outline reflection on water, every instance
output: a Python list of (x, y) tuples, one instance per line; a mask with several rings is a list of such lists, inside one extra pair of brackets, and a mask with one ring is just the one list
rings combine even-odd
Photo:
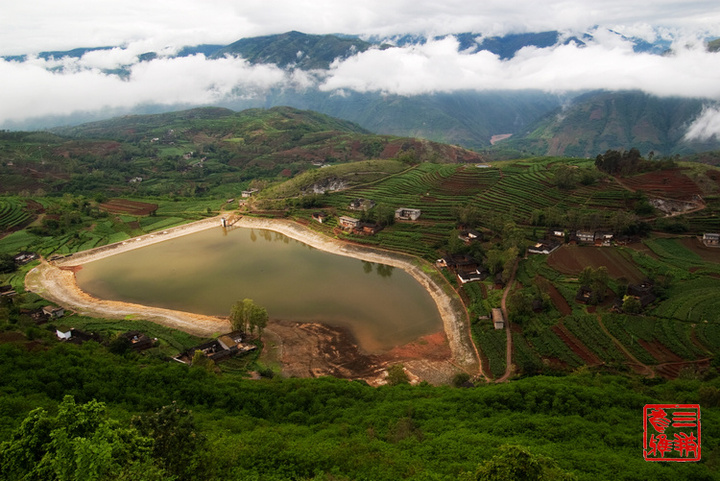
[(77, 275), (79, 286), (96, 297), (138, 303), (219, 316), (227, 316), (231, 305), (239, 299), (248, 298), (267, 308), (271, 318), (321, 322), (351, 329), (363, 349), (372, 352), (382, 351), (441, 329), (441, 321), (436, 307), (428, 293), (407, 273), (393, 267), (326, 253), (272, 231), (240, 228), (227, 229), (217, 228), (170, 240), (89, 263)]

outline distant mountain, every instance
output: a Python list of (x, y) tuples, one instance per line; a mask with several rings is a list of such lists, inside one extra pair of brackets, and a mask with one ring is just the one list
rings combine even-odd
[(433, 141), (454, 144), (473, 149), (483, 149), (490, 146), (490, 140), (493, 135), (520, 132), (557, 107), (568, 98), (537, 91), (507, 92), (471, 92), (441, 93), (415, 96), (385, 95), (376, 92), (360, 93), (350, 91), (341, 96), (326, 92), (278, 90), (266, 94), (261, 105), (256, 101), (242, 101), (230, 102), (225, 105), (236, 110), (260, 106), (267, 107), (289, 105), (303, 109), (314, 110), (331, 116), (350, 120), (370, 131), (383, 134), (424, 138)]
[[(658, 156), (692, 152), (700, 146), (685, 142), (684, 136), (691, 121), (696, 118), (703, 108), (703, 101), (697, 99), (663, 98), (653, 96), (640, 92), (627, 92), (594, 92), (577, 97), (569, 106), (555, 110), (526, 131), (497, 146), (504, 148), (514, 148), (522, 152), (538, 154), (594, 157), (608, 149), (628, 149), (634, 146), (644, 153), (654, 151)], [(703, 149), (719, 148), (720, 142), (702, 145)]]
[[(537, 91), (466, 91), (405, 96), (378, 92), (358, 92), (348, 89), (341, 92), (324, 92), (314, 85), (297, 88), (285, 86), (275, 89), (267, 88), (218, 100), (215, 105), (236, 110), (287, 106), (314, 111), (355, 122), (369, 131), (381, 134), (415, 137), (481, 150), (490, 148), (492, 139), (507, 138), (493, 148), (511, 156), (513, 151), (568, 155), (593, 156), (608, 148), (628, 148), (632, 146), (664, 153), (679, 153), (715, 147), (715, 143), (691, 144), (682, 140), (687, 128), (702, 109), (702, 101), (696, 99), (658, 98), (636, 92), (571, 93), (560, 95)], [(323, 71), (336, 59), (345, 59), (369, 50), (423, 44), (432, 39), (424, 36), (377, 37), (364, 40), (357, 37), (338, 35), (311, 35), (293, 31), (281, 34), (241, 39), (227, 46), (206, 44), (183, 47), (170, 57), (182, 57), (200, 54), (211, 59), (233, 56), (241, 57), (253, 64), (272, 64), (288, 71), (295, 69)], [(458, 42), (458, 50), (470, 53), (489, 51), (504, 60), (512, 59), (522, 48), (532, 47), (540, 49), (573, 42), (581, 47), (592, 41), (593, 31), (574, 35), (555, 31), (497, 36), (486, 36), (468, 32), (452, 35)], [(23, 121), (3, 126), (25, 130), (63, 124), (71, 124), (128, 113), (147, 114), (190, 108), (196, 105), (143, 104), (126, 110), (120, 107), (103, 111), (80, 111), (66, 117), (51, 117)], [(618, 37), (631, 42), (636, 50), (663, 55), (670, 47), (669, 40), (658, 38), (654, 43), (613, 32)], [(89, 52), (108, 50), (112, 47), (74, 49), (62, 52), (42, 52), (38, 57), (47, 59), (78, 58)], [(129, 78), (133, 64), (102, 71), (106, 74)], [(146, 52), (137, 56), (137, 62), (149, 62), (168, 55), (155, 52)], [(720, 51), (720, 39), (708, 42), (708, 50)], [(16, 62), (27, 61), (27, 56), (12, 56), (4, 59)], [(63, 65), (52, 65), (53, 73), (62, 69)]]
[(336, 58), (344, 59), (366, 50), (371, 47), (370, 43), (354, 38), (345, 38), (333, 35), (310, 35), (294, 31), (283, 34), (241, 39), (213, 53), (211, 57), (216, 58), (228, 55), (242, 57), (254, 64), (262, 63), (273, 64), (283, 68), (294, 67), (307, 70), (312, 69), (327, 69)]

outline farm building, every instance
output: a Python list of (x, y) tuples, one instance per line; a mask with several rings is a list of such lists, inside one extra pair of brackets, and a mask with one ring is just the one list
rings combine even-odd
[(395, 218), (399, 220), (408, 220), (415, 221), (420, 217), (421, 213), (421, 209), (404, 208), (400, 208), (395, 211)]
[(360, 226), (361, 220), (347, 216), (341, 216), (338, 218), (339, 224), (342, 228), (351, 230), (356, 228)]
[(492, 317), (494, 328), (499, 331), (505, 327), (505, 320), (503, 314), (502, 309), (498, 308), (492, 308)]
[(707, 246), (720, 246), (720, 234), (716, 233), (704, 233), (703, 235), (702, 242)]
[(243, 190), (241, 194), (243, 198), (247, 198), (258, 192), (258, 189), (250, 189), (248, 190)]

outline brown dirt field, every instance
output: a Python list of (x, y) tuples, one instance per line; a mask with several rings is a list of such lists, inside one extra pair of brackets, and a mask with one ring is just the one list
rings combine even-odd
[(148, 215), (157, 209), (159, 205), (121, 199), (110, 199), (110, 200), (99, 205), (99, 208), (108, 212), (113, 213), (133, 215)]
[(572, 308), (564, 297), (557, 289), (552, 283), (548, 283), (548, 293), (550, 296), (553, 303), (557, 309), (563, 316), (570, 315), (572, 312)]
[(660, 342), (656, 341), (649, 342), (638, 338), (638, 343), (644, 348), (660, 363), (683, 362), (683, 359), (675, 354), (662, 344)]
[(699, 255), (704, 261), (716, 263), (720, 263), (720, 248), (716, 247), (706, 247), (697, 237), (687, 237), (678, 240), (682, 245), (691, 251)]
[(548, 265), (559, 272), (571, 275), (577, 275), (587, 266), (594, 268), (605, 266), (608, 270), (609, 276), (615, 279), (624, 277), (631, 282), (640, 282), (644, 277), (638, 268), (633, 264), (632, 260), (623, 255), (618, 249), (606, 247), (598, 247), (563, 245), (548, 256)]
[(643, 243), (641, 241), (636, 243), (632, 243), (627, 245), (627, 247), (639, 252), (643, 253), (654, 259), (659, 259), (659, 256)]
[(284, 377), (313, 377), (330, 376), (347, 379), (362, 379), (372, 385), (381, 385), (385, 383), (386, 370), (389, 365), (403, 363), (411, 380), (418, 381), (422, 379), (434, 384), (447, 384), (459, 370), (450, 362), (451, 354), (444, 332), (429, 335), (380, 355), (371, 355), (361, 351), (349, 330), (317, 323), (304, 323), (282, 320), (271, 320), (265, 330), (265, 338), (266, 347), (261, 356), (261, 361), (270, 364), (280, 364)]
[(591, 351), (576, 337), (571, 333), (560, 323), (555, 326), (552, 329), (555, 334), (577, 355), (587, 364), (592, 366), (603, 364), (603, 361), (599, 358)]
[(659, 375), (668, 379), (676, 379), (683, 370), (687, 368), (702, 370), (707, 369), (710, 365), (710, 359), (701, 359), (703, 360), (694, 361), (674, 362), (661, 364), (655, 367), (656, 371)]
[(666, 170), (646, 173), (636, 176), (625, 178), (618, 178), (618, 181), (627, 187), (633, 190), (640, 190), (646, 193), (662, 197), (677, 199), (692, 199), (694, 195), (701, 195), (702, 191), (693, 181), (678, 169)]

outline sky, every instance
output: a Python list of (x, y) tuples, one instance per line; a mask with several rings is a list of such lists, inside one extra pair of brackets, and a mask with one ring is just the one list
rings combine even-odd
[[(411, 95), (459, 90), (536, 89), (558, 93), (586, 89), (639, 89), (658, 96), (700, 97), (707, 100), (707, 107), (692, 130), (695, 139), (720, 134), (720, 53), (707, 53), (703, 40), (720, 36), (720, 3), (716, 0), (669, 1), (665, 0), (487, 0), (471, 2), (456, 0), (351, 0), (123, 0), (27, 0), (23, 2), (0, 0), (0, 56), (30, 54), (29, 62), (0, 61), (0, 127), (40, 117), (68, 115), (79, 112), (123, 111), (146, 105), (210, 105), (235, 98), (251, 98), (270, 88), (315, 88), (340, 94), (351, 90)], [(483, 36), (556, 30), (570, 34), (591, 32), (594, 40), (585, 47), (571, 44), (542, 49), (526, 47), (508, 61), (486, 52), (472, 53), (458, 51), (458, 43), (451, 37), (418, 46), (367, 51), (321, 72), (283, 70), (271, 65), (253, 66), (239, 58), (210, 60), (201, 55), (184, 58), (169, 58), (180, 46), (204, 44), (229, 44), (241, 38), (287, 32), (293, 30), (311, 34), (339, 33), (390, 38), (402, 34), (438, 35), (467, 32)], [(652, 40), (664, 38), (673, 40), (673, 54), (664, 56), (633, 52), (632, 45), (616, 33)], [(78, 59), (57, 62), (32, 57), (39, 52), (115, 45), (113, 50), (89, 53)], [(123, 66), (131, 72), (127, 79), (108, 74), (106, 70)], [(150, 51), (160, 52), (158, 59), (139, 63), (136, 55)]]

